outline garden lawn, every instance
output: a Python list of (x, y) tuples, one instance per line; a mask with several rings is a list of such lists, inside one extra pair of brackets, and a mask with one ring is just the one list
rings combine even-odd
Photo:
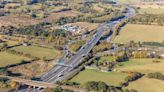
[(81, 72), (69, 81), (73, 82), (77, 82), (81, 84), (82, 85), (89, 81), (102, 81), (110, 85), (113, 85), (118, 86), (120, 82), (123, 82), (125, 77), (127, 76), (126, 74), (122, 73), (115, 72), (111, 72), (107, 73), (108, 72), (103, 72), (96, 70), (89, 69), (85, 69), (85, 70)]

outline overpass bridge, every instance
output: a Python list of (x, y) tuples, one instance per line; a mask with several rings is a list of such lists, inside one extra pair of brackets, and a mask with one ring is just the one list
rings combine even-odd
[(63, 66), (66, 67), (73, 68), (73, 66), (72, 65), (68, 65), (64, 63), (55, 63), (55, 65)]
[[(53, 88), (60, 87), (64, 89), (74, 90), (76, 92), (85, 92), (81, 90), (84, 90), (76, 87), (75, 87), (63, 85), (54, 84), (41, 81), (31, 80), (14, 77), (8, 76), (3, 76), (1, 75), (0, 77), (6, 78), (12, 81), (17, 82), (22, 84), (27, 85), (31, 87), (36, 88), (36, 91), (38, 88), (38, 90), (46, 88)], [(30, 88), (29, 89), (30, 91)]]

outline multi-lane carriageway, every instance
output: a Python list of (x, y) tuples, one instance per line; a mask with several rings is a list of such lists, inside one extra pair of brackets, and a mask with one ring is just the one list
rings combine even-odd
[[(111, 22), (107, 23), (100, 24), (96, 31), (96, 32), (89, 41), (84, 44), (78, 52), (67, 61), (63, 62), (65, 63), (61, 65), (56, 65), (50, 70), (46, 73), (40, 77), (40, 81), (49, 83), (53, 84), (64, 80), (64, 79), (68, 79), (65, 77), (67, 77), (71, 74), (69, 73), (72, 72), (83, 62), (81, 62), (83, 58), (84, 57), (88, 54), (100, 39), (103, 35), (104, 32), (110, 29), (111, 29), (121, 21), (129, 18), (133, 16), (134, 16), (135, 12), (134, 9), (129, 7), (127, 10), (127, 14), (126, 12), (125, 17), (114, 21), (109, 21)], [(26, 89), (20, 90), (17, 92), (28, 92), (28, 91), (27, 87)], [(41, 90), (39, 89), (36, 91), (33, 92), (41, 92)], [(110, 35), (111, 36), (114, 34)], [(33, 89), (35, 90), (35, 88)]]

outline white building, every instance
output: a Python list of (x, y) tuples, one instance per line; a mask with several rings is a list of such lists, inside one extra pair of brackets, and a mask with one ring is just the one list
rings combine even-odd
[(63, 29), (72, 33), (73, 34), (80, 34), (86, 31), (85, 30), (85, 29), (78, 26), (76, 26), (69, 24), (65, 24), (67, 25), (60, 26), (59, 29)]

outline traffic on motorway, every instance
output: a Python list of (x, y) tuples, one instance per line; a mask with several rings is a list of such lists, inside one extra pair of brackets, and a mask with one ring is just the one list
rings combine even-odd
[[(109, 23), (104, 23), (100, 25), (99, 26), (96, 31), (96, 32), (89, 41), (84, 44), (75, 55), (74, 55), (67, 61), (63, 62), (63, 64), (62, 65), (58, 64), (57, 64), (50, 70), (46, 73), (40, 77), (40, 81), (51, 83), (56, 83), (62, 81), (68, 77), (69, 73), (74, 71), (74, 69), (75, 69), (83, 62), (81, 62), (84, 56), (85, 57), (87, 55), (98, 42), (101, 38), (103, 36), (104, 32), (110, 29), (111, 29), (121, 21), (129, 18), (133, 16), (134, 16), (135, 12), (135, 10), (134, 9), (129, 7), (127, 10), (127, 11), (124, 18), (119, 19), (112, 21), (107, 22)], [(35, 89), (34, 87), (33, 92), (39, 92), (42, 90), (39, 88)], [(24, 90), (20, 90), (17, 92), (28, 92), (28, 89), (22, 89)], [(112, 34), (108, 37), (112, 37), (113, 34)]]

